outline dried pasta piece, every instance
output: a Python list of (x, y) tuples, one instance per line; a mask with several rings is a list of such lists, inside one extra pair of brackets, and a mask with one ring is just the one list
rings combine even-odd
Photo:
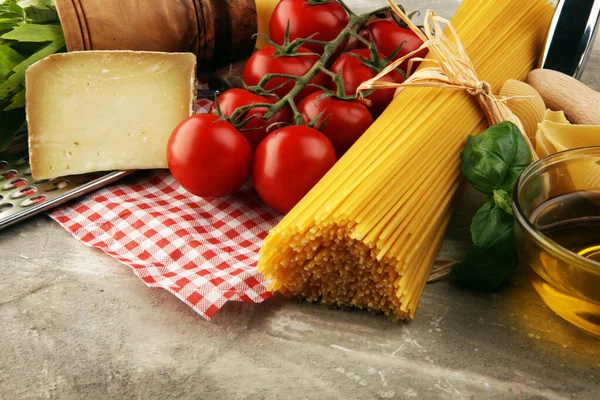
[[(538, 131), (536, 137), (536, 150), (541, 158), (559, 152), (585, 147), (600, 146), (600, 126), (594, 125), (574, 125), (569, 122), (562, 111), (556, 112), (547, 109), (544, 121), (538, 125)], [(565, 171), (563, 171), (554, 178), (560, 181), (562, 185), (568, 185), (575, 191), (582, 187), (600, 189), (600, 168), (597, 164), (586, 159), (582, 159), (578, 162), (572, 162)]]
[(557, 113), (549, 114), (549, 118), (544, 120), (539, 126), (545, 138), (554, 148), (558, 152), (585, 147), (600, 146), (600, 125), (572, 125), (564, 117), (564, 113)]
[(513, 99), (509, 99), (506, 103), (513, 113), (519, 118), (522, 123), (526, 133), (532, 142), (535, 142), (536, 133), (538, 124), (543, 121), (546, 110), (545, 104), (540, 94), (531, 86), (524, 82), (512, 79), (505, 82), (500, 92), (500, 97), (516, 97)]
[[(536, 148), (536, 152), (541, 159), (557, 152), (556, 148), (547, 138), (546, 133), (542, 124), (543, 123), (538, 124), (535, 140)], [(543, 122), (547, 121), (559, 124), (568, 124), (570, 123), (566, 118), (562, 111), (557, 112), (547, 109), (544, 115)]]

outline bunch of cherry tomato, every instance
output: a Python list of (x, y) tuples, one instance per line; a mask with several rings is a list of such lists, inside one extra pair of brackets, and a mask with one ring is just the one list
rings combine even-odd
[[(375, 18), (357, 33), (366, 40), (345, 40), (328, 60), (321, 60), (325, 42), (335, 41), (349, 25), (350, 15), (344, 6), (335, 0), (281, 0), (272, 15), (270, 22), (270, 45), (256, 51), (248, 61), (242, 75), (246, 89), (229, 89), (219, 96), (210, 113), (192, 116), (175, 128), (168, 145), (168, 163), (173, 176), (188, 191), (201, 197), (212, 198), (225, 196), (237, 191), (251, 176), (256, 191), (266, 204), (282, 212), (290, 211), (362, 135), (393, 99), (395, 89), (380, 89), (361, 99), (354, 96), (360, 83), (372, 78), (389, 63), (419, 48), (423, 42), (409, 29), (401, 26), (391, 18)], [(282, 76), (304, 77), (318, 62), (327, 64), (293, 97), (293, 103), (285, 106), (268, 119), (264, 118), (272, 105), (277, 103), (295, 87), (296, 81)], [(281, 50), (295, 39), (308, 39), (289, 54)], [(403, 82), (404, 74), (398, 71), (383, 78), (394, 82)], [(259, 91), (255, 90), (266, 74), (279, 74), (263, 84)], [(232, 119), (241, 107), (246, 107), (245, 112)], [(355, 48), (347, 51), (348, 43)], [(263, 105), (250, 108), (254, 104)]]

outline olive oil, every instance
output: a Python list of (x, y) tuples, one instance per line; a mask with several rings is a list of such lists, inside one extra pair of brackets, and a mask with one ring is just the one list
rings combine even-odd
[(537, 229), (563, 247), (587, 259), (600, 263), (600, 192), (580, 192), (562, 195), (544, 203), (533, 212), (531, 219)]
[(529, 247), (536, 250), (527, 257), (531, 281), (535, 289), (549, 307), (562, 317), (593, 334), (600, 336), (600, 192), (576, 192), (556, 197), (541, 204), (530, 216), (530, 220), (537, 230), (565, 249), (588, 260), (577, 261), (575, 257), (564, 257), (538, 247)]

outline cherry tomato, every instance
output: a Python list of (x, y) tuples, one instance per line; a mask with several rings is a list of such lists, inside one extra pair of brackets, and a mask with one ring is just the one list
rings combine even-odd
[[(282, 122), (287, 123), (291, 123), (292, 118), (290, 109), (286, 107), (269, 119), (264, 121), (263, 117), (268, 111), (266, 107), (252, 108), (245, 119), (250, 121), (239, 130), (249, 141), (254, 150), (270, 132), (282, 127), (280, 126), (270, 127), (274, 124)], [(276, 103), (277, 99), (271, 96), (262, 96), (243, 89), (234, 88), (226, 91), (220, 95), (217, 99), (222, 113), (229, 118), (238, 108), (253, 104)], [(216, 103), (211, 106), (211, 112), (216, 111)]]
[(252, 172), (252, 178), (256, 190), (265, 203), (275, 209), (285, 213), (289, 212), (317, 183), (337, 161), (334, 147), (326, 136), (314, 129), (303, 126), (289, 126), (273, 132), (260, 144), (255, 153)]
[[(388, 56), (392, 55), (400, 45), (403, 45), (393, 60), (399, 59), (416, 50), (424, 43), (412, 30), (399, 26), (393, 19), (379, 19), (373, 21), (366, 26), (360, 33), (363, 38), (370, 40), (369, 31), (371, 34), (378, 51)], [(428, 55), (428, 50), (424, 49), (414, 56), (423, 58)], [(406, 71), (408, 66), (408, 59), (399, 67)], [(415, 63), (413, 66), (413, 72), (419, 65)], [(365, 47), (362, 43), (359, 47)]]
[[(302, 55), (302, 53), (312, 53), (307, 49), (301, 46), (297, 51), (301, 55), (291, 56), (282, 56), (274, 55), (276, 49), (272, 46), (266, 46), (253, 54), (245, 65), (242, 76), (244, 82), (248, 85), (257, 85), (266, 74), (273, 73), (277, 73), (298, 76), (302, 76), (306, 74), (319, 59), (318, 55), (310, 54)], [(265, 85), (265, 89), (269, 90), (285, 83), (285, 85), (274, 92), (281, 98), (290, 92), (293, 88), (295, 84), (294, 80), (283, 78), (274, 78)], [(296, 97), (296, 102), (300, 101), (309, 94), (320, 89), (310, 86), (306, 86)], [(324, 73), (320, 72), (317, 76), (310, 81), (310, 83), (323, 86), (326, 81), (326, 77)]]
[[(270, 38), (277, 44), (282, 46), (286, 30), (289, 22), (289, 40), (290, 42), (297, 38), (308, 38), (313, 35), (313, 39), (321, 41), (330, 42), (337, 38), (344, 28), (348, 25), (349, 21), (348, 15), (341, 5), (334, 1), (323, 1), (322, 4), (309, 5), (307, 0), (283, 0), (278, 3), (271, 16), (270, 21)], [(311, 51), (317, 53), (322, 54), (324, 50), (323, 46), (316, 44), (305, 44), (304, 46)], [(341, 52), (346, 46), (347, 41), (339, 47)]]
[[(337, 74), (341, 73), (346, 95), (350, 95), (355, 94), (358, 87), (361, 83), (374, 77), (379, 71), (375, 70), (364, 64), (362, 60), (345, 52), (336, 60), (331, 69), (331, 71)], [(370, 109), (374, 118), (378, 117), (392, 101), (395, 93), (395, 89), (379, 89), (366, 98), (372, 102)], [(401, 83), (405, 80), (403, 76), (400, 72), (394, 71), (386, 76), (381, 80), (392, 82)], [(368, 60), (371, 52), (367, 49), (357, 49), (349, 52), (360, 56)], [(336, 85), (331, 79), (327, 85), (335, 91)], [(384, 54), (380, 54), (381, 59), (385, 58)]]
[(173, 176), (186, 190), (198, 196), (212, 198), (229, 195), (241, 187), (248, 177), (251, 171), (252, 149), (246, 138), (227, 121), (221, 120), (215, 114), (203, 114), (190, 117), (179, 124), (175, 129), (169, 139), (167, 147), (167, 159), (169, 168)]
[(323, 90), (311, 94), (304, 99), (297, 108), (303, 116), (305, 125), (314, 120), (322, 113), (323, 114), (315, 126), (319, 126), (328, 117), (327, 121), (321, 130), (322, 133), (329, 138), (336, 150), (338, 157), (340, 157), (351, 147), (374, 122), (373, 118), (369, 110), (364, 104), (357, 100), (342, 100), (332, 97), (318, 98), (324, 94)]

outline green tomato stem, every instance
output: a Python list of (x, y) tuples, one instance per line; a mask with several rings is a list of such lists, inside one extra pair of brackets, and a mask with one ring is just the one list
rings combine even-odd
[[(266, 119), (272, 118), (279, 111), (289, 104), (293, 113), (293, 119), (295, 124), (302, 124), (302, 115), (298, 112), (293, 99), (321, 72), (325, 69), (329, 61), (336, 52), (339, 47), (350, 37), (355, 30), (362, 28), (374, 13), (363, 14), (359, 16), (351, 12), (343, 2), (339, 0), (337, 1), (346, 9), (349, 20), (348, 24), (337, 38), (325, 45), (323, 54), (319, 60), (311, 68), (306, 74), (301, 77), (294, 77), (288, 76), (288, 79), (292, 79), (296, 81), (294, 88), (277, 102), (270, 106), (268, 111), (263, 118)], [(272, 78), (267, 75), (261, 81), (260, 86), (263, 86)], [(278, 74), (268, 74), (273, 76)], [(376, 11), (381, 13), (381, 10)]]
[(268, 108), (273, 104), (269, 103), (256, 103), (237, 108), (231, 115), (229, 118), (231, 122), (233, 122), (237, 121), (243, 113), (251, 109), (261, 107)]

